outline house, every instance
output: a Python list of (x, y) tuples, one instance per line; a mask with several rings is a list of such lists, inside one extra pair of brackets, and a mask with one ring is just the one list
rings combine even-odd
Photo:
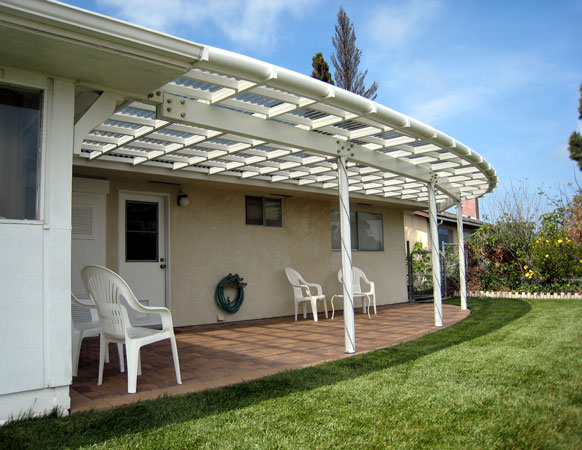
[[(408, 242), (411, 250), (416, 242), (421, 242), (424, 248), (430, 248), (431, 240), (429, 226), (429, 214), (425, 211), (414, 211), (404, 215), (405, 241)], [(442, 249), (443, 243), (454, 243), (458, 242), (457, 227), (457, 219), (456, 214), (444, 211), (437, 214), (438, 236), (438, 248)], [(470, 236), (484, 223), (479, 218), (479, 207), (478, 198), (463, 201), (463, 234), (464, 240), (470, 240)]]
[[(176, 326), (292, 315), (292, 293), (283, 273), (286, 266), (294, 267), (311, 280), (320, 282), (328, 295), (344, 292), (347, 352), (355, 351), (350, 263), (361, 267), (376, 284), (379, 304), (407, 301), (406, 280), (402, 259), (404, 212), (429, 207), (433, 212), (492, 191), (498, 181), (494, 170), (477, 152), (438, 130), (372, 101), (289, 70), (229, 52), (169, 36), (60, 3), (34, 0), (5, 0), (0, 3), (0, 246), (0, 281), (3, 312), (0, 336), (0, 420), (57, 409), (67, 413), (71, 380), (71, 291), (86, 296), (78, 276), (84, 264), (103, 264), (123, 275), (143, 303), (170, 307)], [(233, 316), (218, 308), (213, 299), (216, 284), (228, 273), (237, 273), (247, 281), (243, 306)], [(340, 266), (346, 275), (343, 287), (336, 279)], [(435, 300), (435, 325), (439, 324), (440, 303)]]

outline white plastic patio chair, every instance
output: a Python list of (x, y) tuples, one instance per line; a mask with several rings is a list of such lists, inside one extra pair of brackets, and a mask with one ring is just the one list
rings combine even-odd
[[(96, 306), (101, 325), (99, 374), (98, 385), (102, 384), (105, 349), (109, 342), (125, 343), (127, 359), (128, 393), (136, 393), (137, 375), (141, 373), (141, 367), (140, 350), (142, 346), (166, 339), (170, 339), (177, 384), (182, 384), (176, 343), (171, 312), (166, 307), (146, 307), (139, 302), (126, 282), (118, 274), (104, 267), (91, 265), (83, 268), (81, 272), (81, 277), (86, 289)], [(124, 305), (123, 298), (126, 305), (142, 314), (158, 314), (162, 321), (162, 330), (158, 330), (144, 327), (132, 326), (130, 322), (128, 312)]]
[[(322, 287), (318, 284), (306, 282), (298, 272), (291, 268), (287, 267), (285, 270), (286, 275), (293, 288), (295, 308), (295, 321), (297, 321), (298, 307), (299, 303), (303, 303), (303, 317), (307, 318), (307, 312), (306, 307), (309, 302), (311, 305), (314, 322), (318, 322), (318, 318), (317, 303), (318, 301), (323, 303), (326, 318), (328, 318), (328, 312), (326, 300), (326, 296), (322, 292)], [(311, 289), (314, 288), (315, 292)]]
[[(363, 312), (366, 313), (369, 306), (373, 304), (374, 310), (374, 314), (377, 314), (375, 288), (375, 284), (367, 278), (363, 270), (356, 267), (352, 267), (353, 281), (353, 293), (354, 299), (359, 296), (362, 300), (362, 304)], [(341, 267), (338, 271), (338, 279), (341, 284), (343, 284), (343, 279), (342, 270)], [(365, 297), (368, 301), (368, 306), (364, 301)], [(366, 284), (368, 286), (363, 286), (362, 282)]]
[[(80, 351), (83, 339), (87, 337), (95, 337), (100, 336), (101, 328), (95, 304), (80, 299), (71, 292), (72, 324), (72, 376), (78, 376), (78, 367), (80, 356)], [(120, 372), (124, 372), (123, 344), (117, 344), (120, 364)], [(105, 357), (105, 362), (109, 364), (109, 350), (107, 346)]]

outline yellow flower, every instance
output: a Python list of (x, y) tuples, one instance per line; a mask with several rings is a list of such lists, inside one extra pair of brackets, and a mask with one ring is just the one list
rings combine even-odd
[(557, 244), (562, 244), (563, 240), (561, 239), (560, 238), (557, 242)]
[(548, 254), (546, 254), (545, 257), (548, 258), (551, 256)]
[(550, 242), (547, 238), (546, 241), (546, 243), (549, 243)]
[(526, 264), (524, 267), (524, 270), (527, 270), (528, 268), (528, 267)]

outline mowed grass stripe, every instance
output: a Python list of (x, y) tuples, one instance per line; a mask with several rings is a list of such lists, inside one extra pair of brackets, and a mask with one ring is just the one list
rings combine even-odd
[(284, 372), (264, 379), (180, 397), (164, 398), (111, 411), (79, 414), (66, 418), (49, 417), (19, 421), (0, 428), (0, 448), (320, 448), (578, 448), (582, 446), (582, 302), (577, 300), (539, 301), (487, 299), (470, 301), (471, 317), (454, 326), (414, 341), (366, 354), (301, 370)]

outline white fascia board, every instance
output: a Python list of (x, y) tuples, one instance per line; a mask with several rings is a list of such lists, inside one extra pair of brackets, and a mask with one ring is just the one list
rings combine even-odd
[(74, 80), (76, 84), (102, 91), (114, 92), (132, 99), (145, 99), (148, 93), (186, 73), (204, 56), (204, 46), (179, 39), (61, 3), (35, 0), (3, 0), (0, 5), (0, 64), (36, 72), (41, 71), (50, 77)]
[(125, 46), (129, 45), (148, 53), (154, 53), (170, 62), (186, 69), (191, 68), (192, 64), (203, 58), (204, 46), (163, 33), (152, 30), (120, 20), (56, 1), (20, 0), (3, 0), (0, 6), (0, 11), (13, 15), (32, 20), (39, 23), (78, 33), (86, 36), (86, 41), (90, 37), (108, 40), (112, 43), (116, 42)]
[[(190, 125), (204, 127), (215, 130), (292, 147), (333, 157), (338, 157), (338, 143), (336, 139), (323, 135), (303, 130), (293, 127), (242, 114), (222, 108), (183, 98), (170, 93), (163, 92), (162, 101), (158, 106), (157, 117), (167, 121), (182, 122)], [(426, 182), (430, 181), (432, 175), (429, 169), (420, 165), (414, 165), (398, 159), (349, 143), (350, 148), (348, 157), (351, 161), (391, 172), (420, 181)], [(444, 180), (438, 180), (438, 189), (455, 199), (459, 198), (458, 190)]]

